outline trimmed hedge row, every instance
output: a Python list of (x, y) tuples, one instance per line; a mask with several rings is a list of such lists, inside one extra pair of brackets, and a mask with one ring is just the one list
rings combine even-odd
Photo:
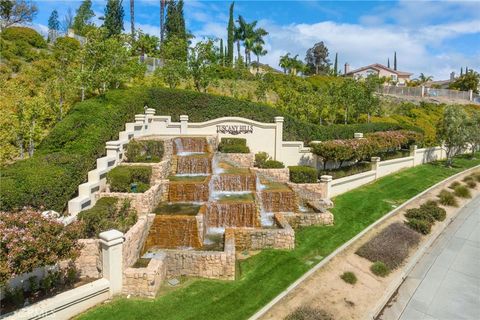
[(305, 166), (289, 166), (290, 176), (290, 181), (294, 183), (316, 183), (317, 181), (317, 177), (318, 173), (316, 168)]
[(221, 142), (218, 146), (218, 150), (221, 152), (226, 153), (249, 153), (250, 151), (249, 147), (246, 144), (246, 139), (242, 138), (221, 138)]
[(140, 193), (144, 192), (150, 188), (150, 179), (152, 172), (152, 167), (146, 166), (118, 166), (108, 172), (107, 177), (107, 182), (110, 186), (110, 191), (115, 192), (131, 192), (132, 184), (136, 184), (136, 192)]
[(164, 152), (164, 148), (163, 141), (155, 140), (139, 140), (132, 139), (127, 145), (126, 150), (126, 154), (127, 162), (158, 162), (162, 159)]

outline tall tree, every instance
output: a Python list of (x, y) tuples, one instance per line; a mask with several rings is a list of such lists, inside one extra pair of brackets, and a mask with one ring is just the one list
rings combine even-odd
[(428, 76), (423, 73), (421, 73), (419, 77), (419, 79), (418, 79), (420, 84), (425, 84), (427, 82), (431, 81), (433, 78), (433, 76)]
[(0, 0), (0, 31), (12, 25), (17, 24), (32, 22), (38, 11), (38, 9), (36, 5), (30, 1), (22, 0)]
[(311, 72), (316, 74), (323, 73), (327, 73), (330, 68), (330, 62), (328, 58), (329, 52), (323, 41), (317, 43), (311, 48), (307, 50), (306, 56), (305, 60)]
[(225, 57), (224, 50), (223, 39), (220, 39), (220, 46), (219, 50), (220, 60), (221, 65), (224, 66), (225, 64)]
[(131, 30), (131, 34), (132, 40), (135, 39), (135, 28), (134, 15), (135, 17), (134, 10), (134, 0), (130, 0), (130, 18)]
[(387, 67), (390, 68), (390, 61), (388, 57), (387, 60)]
[(91, 20), (95, 15), (92, 9), (92, 0), (84, 0), (78, 9), (77, 9), (75, 18), (74, 18), (72, 27), (75, 33), (76, 34), (84, 36), (87, 31), (87, 27), (92, 25)]
[(453, 162), (453, 157), (461, 152), (462, 149), (468, 141), (468, 116), (464, 110), (455, 106), (446, 106), (444, 112), (443, 119), (439, 125), (438, 132), (439, 137), (444, 143), (446, 150), (446, 159), (447, 157), (446, 165), (451, 166)]
[(49, 41), (51, 41), (55, 39), (57, 35), (60, 28), (60, 23), (58, 19), (58, 14), (57, 10), (53, 10), (48, 20), (48, 30), (49, 28), (48, 37)]
[(397, 70), (397, 59), (396, 50), (394, 53), (394, 70)]
[(165, 9), (166, 1), (164, 0), (160, 0), (160, 41), (162, 44), (164, 40), (165, 28), (165, 21), (164, 23), (165, 17)]
[(121, 34), (124, 29), (123, 23), (124, 15), (124, 10), (122, 4), (123, 0), (108, 0), (107, 4), (105, 8), (104, 22), (103, 26), (107, 29), (109, 37), (115, 35)]
[(235, 31), (234, 16), (234, 2), (232, 2), (230, 6), (229, 13), (229, 20), (227, 30), (227, 54), (226, 52), (228, 66), (232, 66), (233, 65), (234, 47)]
[(169, 41), (172, 39), (179, 40), (183, 41), (182, 48), (183, 53), (180, 58), (185, 61), (187, 57), (188, 45), (188, 36), (186, 32), (186, 29), (183, 11), (183, 1), (181, 0), (177, 2), (173, 0), (169, 0), (167, 3), (167, 10), (165, 26), (165, 41)]
[(338, 53), (335, 54), (334, 67), (334, 76), (337, 76), (338, 72)]
[(461, 67), (460, 74), (460, 76), (463, 76), (463, 67)]
[(258, 42), (256, 42), (253, 47), (252, 50), (252, 52), (256, 55), (257, 59), (257, 72), (258, 74), (260, 62), (259, 61), (260, 56), (263, 56), (267, 54), (267, 52), (264, 48), (262, 43)]

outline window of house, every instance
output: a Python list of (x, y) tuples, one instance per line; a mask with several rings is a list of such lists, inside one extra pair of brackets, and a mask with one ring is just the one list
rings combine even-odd
[(397, 75), (396, 74), (392, 74), (391, 77), (391, 78), (393, 81), (397, 81)]

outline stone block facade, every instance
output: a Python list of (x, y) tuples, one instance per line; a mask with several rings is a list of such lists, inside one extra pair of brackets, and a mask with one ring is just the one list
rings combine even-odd
[(126, 295), (130, 295), (153, 298), (155, 297), (160, 286), (166, 277), (165, 258), (158, 255), (155, 259), (151, 259), (146, 268), (127, 268), (123, 273), (123, 282), (122, 293)]
[(251, 167), (250, 170), (255, 173), (260, 179), (264, 179), (272, 181), (285, 183), (289, 182), (289, 177), (290, 177), (288, 168), (272, 169), (264, 169), (253, 167)]
[(319, 183), (309, 183), (301, 184), (289, 182), (287, 184), (297, 195), (299, 199), (307, 201), (313, 201), (327, 198), (327, 188), (326, 183), (321, 182)]
[(333, 214), (329, 212), (323, 213), (295, 213), (285, 214), (285, 218), (294, 229), (301, 227), (305, 227), (315, 225), (333, 225), (334, 221), (334, 217)]
[(275, 213), (274, 218), (279, 228), (277, 229), (262, 229), (240, 228), (228, 229), (235, 233), (235, 246), (237, 250), (257, 250), (269, 248), (274, 249), (293, 249), (295, 246), (295, 232), (281, 213)]
[(102, 275), (102, 265), (101, 250), (100, 246), (99, 239), (79, 239), (79, 242), (82, 246), (79, 257), (75, 261), (75, 265), (80, 274), (81, 279), (82, 278), (86, 277), (91, 278), (100, 278)]
[(228, 162), (234, 164), (235, 166), (247, 168), (253, 167), (255, 159), (255, 157), (254, 153), (223, 153), (217, 152), (215, 156), (218, 161), (223, 162)]
[(231, 280), (235, 280), (235, 241), (233, 232), (228, 229), (225, 233), (225, 238), (224, 251), (196, 251), (174, 250), (166, 250), (166, 277), (188, 276), (201, 277), (213, 279)]
[(131, 206), (136, 210), (139, 215), (151, 213), (156, 206), (159, 202), (168, 200), (168, 194), (169, 180), (160, 180), (159, 182), (143, 193), (131, 193), (109, 192), (101, 192), (97, 194), (98, 199), (104, 197), (115, 197), (121, 199), (127, 199), (131, 200)]
[(154, 220), (155, 216), (154, 214), (149, 214), (139, 218), (135, 225), (131, 227), (129, 231), (124, 235), (123, 252), (123, 269), (127, 268), (133, 265), (138, 259), (141, 255), (144, 244), (148, 236), (149, 230)]

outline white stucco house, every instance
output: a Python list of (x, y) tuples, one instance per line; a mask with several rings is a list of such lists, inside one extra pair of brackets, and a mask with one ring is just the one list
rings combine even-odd
[(350, 66), (347, 62), (345, 65), (344, 75), (347, 77), (352, 77), (356, 79), (366, 78), (370, 75), (376, 75), (380, 77), (385, 77), (390, 80), (401, 86), (405, 85), (410, 79), (413, 73), (395, 70), (381, 64), (376, 63), (353, 70), (350, 70)]

